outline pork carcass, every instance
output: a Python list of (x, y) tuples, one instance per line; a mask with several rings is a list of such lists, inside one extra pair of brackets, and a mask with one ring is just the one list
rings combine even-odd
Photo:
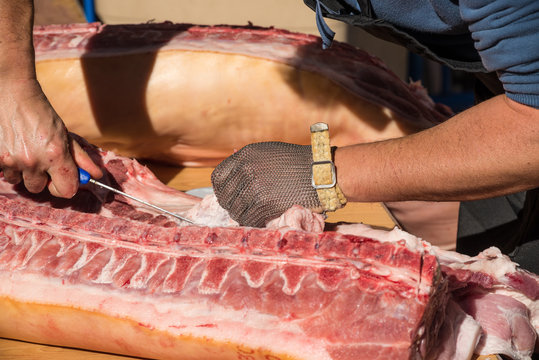
[[(444, 358), (465, 359), (473, 353), (482, 332), (481, 323), (467, 316), (448, 289), (456, 290), (478, 283), (477, 278), (487, 278), (482, 268), (464, 267), (473, 260), (451, 262), (448, 254), (439, 266), (433, 247), (398, 228), (390, 232), (371, 229), (360, 224), (342, 225), (332, 231), (321, 232), (321, 217), (295, 206), (285, 215), (297, 218), (292, 212), (303, 212), (303, 220), (275, 222), (273, 230), (233, 226), (223, 211), (213, 218), (222, 226), (186, 225), (153, 213), (120, 196), (89, 187), (71, 201), (52, 198), (45, 193), (34, 195), (0, 180), (0, 336), (44, 343), (156, 358), (207, 359), (433, 359), (444, 353), (453, 355)], [(168, 209), (191, 217), (203, 213), (206, 203), (161, 184), (150, 171), (131, 160), (85, 146), (94, 160), (106, 169), (108, 183)], [(482, 285), (484, 289), (497, 285), (528, 299), (527, 310), (537, 303), (538, 278), (513, 266), (496, 276), (509, 279), (498, 284), (493, 277)], [(440, 271), (452, 265), (460, 281), (452, 281)], [(457, 324), (444, 322), (446, 308), (451, 310)], [(193, 217), (196, 222), (207, 221), (201, 217)]]
[[(329, 50), (322, 50), (320, 38), (271, 28), (219, 26), (202, 26), (166, 23), (135, 25), (78, 24), (35, 27), (34, 34), (37, 75), (43, 90), (69, 129), (101, 147), (131, 157), (151, 159), (183, 166), (202, 166), (215, 165), (244, 145), (261, 141), (281, 141), (298, 144), (310, 144), (310, 134), (305, 130), (313, 123), (320, 121), (330, 125), (332, 145), (340, 146), (403, 136), (442, 122), (452, 113), (447, 107), (434, 103), (420, 84), (405, 84), (378, 59), (357, 48), (336, 41)], [(422, 203), (387, 203), (403, 227), (440, 245), (454, 248), (458, 203)], [(430, 217), (428, 227), (407, 216), (413, 212), (420, 218)]]
[(476, 353), (481, 354), (494, 353), (507, 355), (512, 359), (530, 359), (539, 343), (539, 281), (537, 276), (518, 269), (516, 264), (512, 262), (497, 248), (492, 247), (473, 257), (437, 249), (436, 253), (444, 273), (448, 279), (453, 301), (457, 303), (464, 312), (472, 316), (481, 327), (482, 331), (476, 349)]
[[(0, 205), (0, 336), (39, 342), (155, 358), (210, 359), (399, 359), (434, 356), (436, 339), (447, 297), (446, 287), (433, 254), (419, 241), (380, 242), (361, 236), (288, 229), (261, 229), (238, 227), (187, 226), (140, 208), (118, 195), (81, 191), (73, 201), (49, 198), (46, 194), (32, 195), (1, 181)], [(198, 201), (159, 183), (149, 171), (135, 162), (103, 152), (99, 158), (110, 177), (106, 181), (138, 196), (183, 214)]]
[(215, 165), (235, 150), (254, 142), (275, 140), (299, 144), (310, 144), (309, 134), (296, 129), (307, 129), (310, 124), (320, 121), (330, 124), (333, 145), (339, 146), (396, 137), (426, 128), (443, 121), (452, 113), (444, 105), (434, 104), (420, 84), (405, 84), (379, 60), (360, 50), (335, 41), (331, 49), (323, 51), (318, 37), (269, 28), (218, 26), (200, 26), (166, 23), (137, 25), (116, 25), (82, 24), (36, 27), (34, 33), (37, 75), (43, 90), (69, 129), (97, 145), (130, 157), (154, 159), (187, 166)]
[[(521, 269), (506, 256), (501, 253), (499, 249), (492, 247), (473, 257), (432, 247), (448, 284), (450, 297), (443, 326), (439, 338), (439, 360), (469, 358), (472, 350), (478, 355), (501, 354), (506, 355), (513, 359), (531, 359), (535, 349), (539, 352), (539, 310), (539, 276)], [(382, 241), (387, 241), (389, 234), (385, 231), (371, 228), (362, 224), (340, 225), (334, 230), (349, 234), (358, 234)], [(409, 235), (399, 235), (404, 239), (409, 239)]]

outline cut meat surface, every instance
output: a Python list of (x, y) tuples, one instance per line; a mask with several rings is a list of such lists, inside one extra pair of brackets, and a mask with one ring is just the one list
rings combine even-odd
[[(32, 196), (3, 183), (0, 203), (0, 306), (7, 311), (0, 312), (0, 336), (142, 356), (185, 359), (236, 358), (243, 350), (258, 359), (355, 359), (358, 354), (370, 354), (379, 358), (409, 359), (417, 356), (432, 357), (436, 350), (437, 310), (443, 309), (447, 296), (435, 257), (419, 240), (382, 242), (359, 235), (297, 230), (291, 228), (259, 229), (240, 227), (183, 226), (172, 221), (154, 221), (160, 216), (136, 208), (122, 197), (86, 195), (85, 200), (93, 199), (92, 212), (85, 212), (46, 199), (44, 194)], [(136, 163), (108, 152), (93, 153), (100, 155), (110, 183), (136, 191), (132, 181), (153, 184), (156, 180)], [(141, 197), (165, 190), (155, 184), (136, 194)], [(199, 201), (166, 188), (167, 197), (185, 198), (191, 204)], [(117, 201), (132, 211), (116, 212)], [(112, 331), (95, 332), (110, 326)]]
[[(318, 343), (307, 358), (331, 358), (321, 354), (339, 352), (341, 342), (353, 347), (377, 349), (390, 346), (396, 354), (410, 354), (410, 346), (418, 347), (422, 339), (417, 333), (433, 289), (429, 286), (417, 287), (420, 281), (432, 284), (433, 274), (421, 274), (419, 265), (425, 255), (408, 251), (404, 246), (386, 245), (357, 237), (328, 234), (315, 236), (308, 233), (289, 232), (284, 235), (277, 231), (216, 228), (160, 228), (159, 235), (148, 225), (140, 225), (129, 231), (120, 223), (104, 227), (93, 222), (74, 223), (62, 229), (56, 221), (62, 210), (52, 211), (45, 225), (37, 225), (34, 219), (22, 216), (34, 208), (25, 208), (3, 219), (6, 245), (2, 250), (0, 291), (3, 296), (19, 301), (81, 308), (115, 317), (133, 319), (172, 334), (211, 338), (223, 342), (231, 342), (256, 349), (260, 347), (277, 354), (283, 351), (293, 357), (302, 358), (301, 350), (305, 345), (305, 338)], [(378, 262), (385, 269), (403, 267), (411, 279), (401, 279), (377, 273)], [(286, 334), (295, 349), (283, 349), (262, 343), (261, 339), (280, 338)], [(387, 254), (379, 262), (363, 258), (362, 253)], [(346, 258), (355, 252), (364, 264), (361, 268)], [(167, 318), (159, 317), (152, 306), (167, 310)], [(7, 200), (1, 207), (3, 212), (17, 204)], [(178, 323), (185, 325), (183, 332), (170, 328)], [(373, 333), (383, 334), (373, 343)], [(1, 334), (10, 335), (4, 324)], [(85, 347), (83, 338), (75, 345)], [(334, 259), (330, 263), (315, 257)], [(201, 324), (213, 324), (208, 328), (199, 328)], [(99, 350), (119, 350), (105, 346)], [(302, 257), (293, 261), (293, 255)]]
[(452, 296), (465, 312), (472, 316), (481, 326), (482, 334), (475, 353), (482, 354), (490, 354), (495, 353), (507, 355), (514, 359), (531, 359), (538, 338), (539, 328), (539, 277), (526, 271), (519, 269), (517, 264), (513, 263), (496, 248), (489, 248), (475, 257), (468, 256), (438, 249), (435, 251), (452, 290)]
[(230, 221), (211, 197), (201, 200), (164, 186), (145, 168), (134, 161), (85, 145), (86, 151), (105, 168), (104, 181), (203, 223), (212, 218), (213, 226), (193, 226), (168, 219), (125, 199), (87, 186), (72, 202), (48, 197), (45, 193), (34, 195), (0, 180), (0, 308), (0, 336), (153, 358), (209, 359), (237, 359), (248, 355), (253, 359), (467, 359), (473, 354), (501, 353), (516, 359), (531, 359), (537, 337), (539, 277), (522, 270), (493, 247), (474, 258), (439, 249), (401, 230), (383, 231), (360, 224), (346, 224), (324, 229), (322, 216), (295, 206), (265, 229), (240, 227)]
[[(468, 358), (466, 354), (471, 353), (466, 346), (474, 345), (473, 352), (480, 355), (505, 354), (514, 359), (531, 359), (534, 349), (539, 350), (536, 346), (539, 332), (539, 277), (520, 268), (496, 248), (490, 248), (473, 257), (432, 247), (441, 266), (442, 272), (447, 279), (451, 297), (440, 336), (441, 347), (440, 359)], [(370, 228), (361, 224), (337, 226), (336, 230), (343, 233), (362, 234), (381, 241), (390, 241), (400, 237), (413, 244), (414, 237), (397, 229), (390, 232)]]
[(469, 314), (478, 321), (484, 331), (477, 348), (479, 352), (484, 352), (485, 348), (491, 353), (495, 353), (507, 355), (514, 359), (530, 358), (533, 352), (529, 350), (534, 348), (536, 339), (536, 334), (534, 329), (530, 322), (530, 318), (529, 309), (522, 303), (508, 296), (488, 293), (476, 293), (474, 294), (467, 294), (461, 297), (459, 303), (465, 312)]
[(450, 300), (446, 309), (445, 319), (440, 332), (439, 342), (440, 350), (438, 356), (438, 360), (467, 359), (472, 358), (481, 334), (481, 327), (477, 321), (471, 316), (465, 313), (458, 304)]

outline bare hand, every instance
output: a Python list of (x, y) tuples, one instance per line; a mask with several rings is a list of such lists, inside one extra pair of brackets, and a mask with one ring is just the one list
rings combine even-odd
[(8, 80), (0, 85), (0, 166), (7, 181), (13, 184), (23, 181), (26, 188), (31, 192), (36, 193), (40, 192), (47, 186), (52, 195), (60, 197), (71, 198), (78, 190), (78, 173), (77, 164), (89, 172), (94, 177), (99, 179), (102, 175), (101, 170), (93, 162), (84, 150), (69, 136), (64, 124), (47, 99), (37, 80)]

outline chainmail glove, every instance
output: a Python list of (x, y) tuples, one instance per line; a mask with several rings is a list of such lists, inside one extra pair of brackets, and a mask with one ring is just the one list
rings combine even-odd
[(312, 158), (311, 146), (306, 146), (277, 142), (263, 142), (247, 145), (226, 159), (218, 165), (211, 175), (211, 179), (214, 191), (220, 205), (227, 210), (232, 218), (243, 226), (262, 227), (269, 221), (278, 217), (293, 205), (299, 205), (321, 213), (321, 207), (316, 191), (312, 185), (312, 172), (311, 168)]

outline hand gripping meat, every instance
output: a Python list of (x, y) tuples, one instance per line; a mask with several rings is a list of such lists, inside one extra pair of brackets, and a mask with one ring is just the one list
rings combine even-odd
[(321, 212), (321, 206), (316, 191), (312, 185), (311, 176), (312, 153), (311, 146), (305, 146), (276, 142), (254, 143), (246, 146), (219, 164), (213, 172), (211, 177), (214, 190), (220, 205), (229, 212), (232, 218), (244, 226), (264, 227), (267, 222), (278, 217), (294, 205), (301, 205), (306, 208)]

